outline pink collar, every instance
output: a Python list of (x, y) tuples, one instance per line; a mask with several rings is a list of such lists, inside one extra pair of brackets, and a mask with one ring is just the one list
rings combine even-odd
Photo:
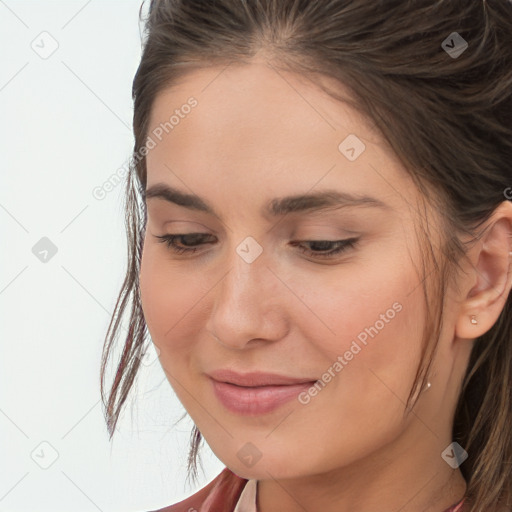
[(444, 512), (460, 512), (464, 503), (465, 499), (463, 498), (460, 502), (455, 505), (451, 507), (447, 510)]

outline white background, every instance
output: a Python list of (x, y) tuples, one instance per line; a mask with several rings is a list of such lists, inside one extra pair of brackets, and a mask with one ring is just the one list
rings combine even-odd
[[(0, 0), (0, 150), (1, 172), (0, 195), (1, 256), (0, 267), (1, 348), (0, 363), (0, 512), (93, 511), (145, 512), (180, 501), (211, 480), (224, 466), (203, 443), (204, 474), (200, 469), (198, 486), (186, 484), (186, 466), (190, 431), (193, 424), (188, 417), (172, 428), (184, 411), (157, 361), (143, 368), (112, 443), (108, 438), (100, 400), (99, 376), (102, 345), (126, 267), (126, 241), (123, 208), (125, 178), (100, 201), (91, 193), (125, 166), (133, 146), (131, 85), (141, 54), (140, 0), (24, 1)], [(58, 248), (56, 254), (43, 263), (31, 250), (45, 236)], [(59, 456), (46, 470), (40, 466), (51, 462), (54, 452)], [(50, 56), (43, 55), (58, 45)]]

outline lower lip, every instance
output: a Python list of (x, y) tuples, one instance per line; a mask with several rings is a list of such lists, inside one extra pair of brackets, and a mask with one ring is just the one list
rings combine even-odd
[(251, 415), (258, 415), (268, 413), (276, 409), (285, 403), (295, 398), (302, 392), (310, 388), (315, 381), (290, 385), (252, 387), (242, 387), (227, 383), (212, 380), (214, 392), (217, 397), (224, 406), (232, 412), (240, 414)]

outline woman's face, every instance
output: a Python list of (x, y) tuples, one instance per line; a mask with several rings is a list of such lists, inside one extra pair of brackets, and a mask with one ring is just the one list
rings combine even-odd
[[(378, 454), (386, 465), (396, 454), (440, 441), (436, 429), (449, 436), (447, 425), (418, 420), (421, 414), (402, 416), (419, 361), (425, 312), (419, 248), (414, 223), (419, 193), (402, 166), (357, 112), (294, 75), (256, 63), (242, 67), (212, 68), (192, 72), (176, 86), (161, 93), (154, 102), (148, 136), (154, 139), (147, 157), (148, 217), (140, 277), (141, 298), (147, 325), (170, 384), (216, 455), (232, 470), (247, 478), (290, 477), (332, 470)], [(305, 384), (269, 391), (243, 389), (227, 384), (214, 386), (210, 373), (227, 369), (238, 373), (267, 372), (302, 380)], [(437, 385), (421, 396), (417, 409), (427, 418), (444, 418), (443, 382), (449, 379), (442, 365), (436, 369)], [(158, 184), (197, 198), (174, 203), (160, 194), (148, 192)], [(157, 236), (201, 234), (174, 240), (178, 248), (196, 248), (196, 252), (178, 254)], [(445, 367), (453, 355), (449, 348), (440, 348)], [(439, 247), (436, 228), (431, 226), (433, 245)], [(444, 337), (450, 335), (450, 304)], [(314, 196), (319, 198), (285, 200), (293, 196)], [(273, 397), (286, 395), (288, 399), (276, 403)], [(224, 390), (225, 401), (214, 389)]]

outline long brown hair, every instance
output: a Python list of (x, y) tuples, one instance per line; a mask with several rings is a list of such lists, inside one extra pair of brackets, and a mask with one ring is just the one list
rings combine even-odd
[[(324, 88), (332, 96), (357, 108), (382, 134), (424, 195), (424, 208), (432, 207), (441, 214), (442, 247), (433, 249), (430, 224), (420, 215), (418, 238), (425, 246), (422, 268), (427, 324), (423, 342), (423, 354), (407, 405), (410, 410), (418, 391), (425, 385), (442, 323), (443, 301), (446, 288), (467, 248), (454, 235), (469, 234), (478, 239), (481, 227), (501, 202), (512, 197), (512, 2), (507, 0), (374, 0), (151, 0), (145, 23), (145, 39), (142, 57), (133, 84), (135, 143), (126, 188), (126, 224), (128, 244), (128, 267), (105, 340), (101, 369), (101, 392), (110, 439), (139, 368), (148, 335), (141, 305), (138, 282), (146, 221), (144, 194), (147, 174), (144, 147), (148, 141), (148, 120), (156, 95), (194, 67), (225, 66), (246, 63), (262, 50), (274, 69), (297, 72), (309, 77), (330, 77), (351, 92), (350, 97), (340, 96), (335, 90)], [(512, 478), (512, 294), (494, 326), (475, 342), (454, 418), (453, 437), (470, 455), (460, 468), (468, 484), (467, 493), (472, 512), (487, 511), (500, 500), (510, 506)], [(104, 393), (105, 370), (120, 331), (122, 317), (129, 308), (129, 328), (108, 398)], [(196, 475), (196, 460), (202, 436), (195, 425), (192, 431), (188, 470)]]

